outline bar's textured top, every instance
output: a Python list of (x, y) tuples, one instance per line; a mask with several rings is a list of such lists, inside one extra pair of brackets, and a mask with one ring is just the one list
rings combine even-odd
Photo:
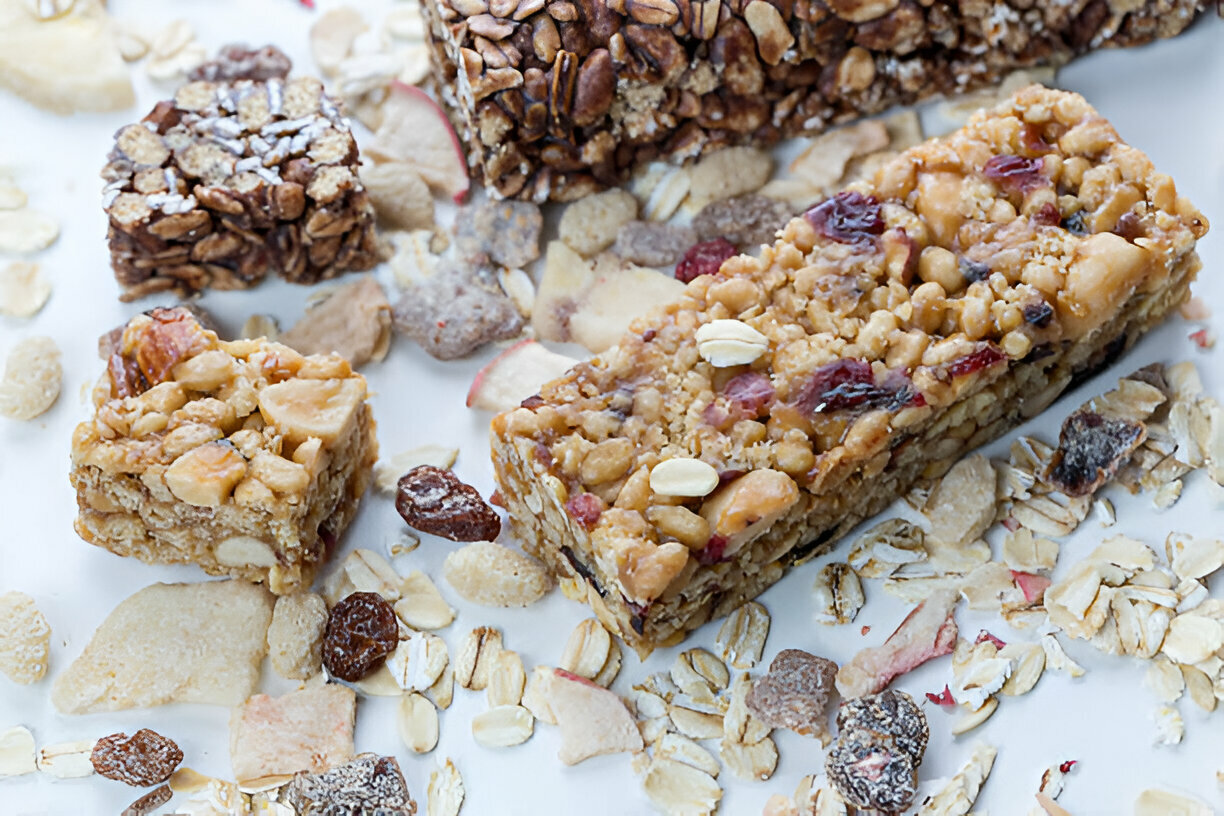
[(792, 220), (759, 259), (741, 255), (691, 282), (682, 299), (635, 323), (617, 347), (581, 365), (493, 423), (494, 463), (512, 521), (525, 540), (634, 645), (644, 649), (691, 628), (778, 580), (785, 565), (810, 554), (924, 476), (938, 475), (966, 451), (1047, 406), (1076, 376), (1107, 362), (1183, 300), (1199, 263), (1193, 245), (1207, 230), (1206, 220), (1143, 153), (1121, 142), (1113, 128), (1078, 95), (1033, 86), (949, 136), (914, 147), (883, 167), (871, 183), (857, 184)]
[(1207, 4), (1204, 0), (1073, 0), (1069, 2), (951, 2), (922, 0), (428, 0), (423, 5), (430, 26), (435, 73), (468, 145), (472, 165), (495, 194), (521, 198), (571, 200), (620, 179), (628, 168), (659, 157), (685, 159), (722, 146), (819, 131), (830, 125), (936, 94), (950, 95), (996, 83), (1014, 69), (1064, 62), (1093, 48), (1138, 44), (1180, 33)]

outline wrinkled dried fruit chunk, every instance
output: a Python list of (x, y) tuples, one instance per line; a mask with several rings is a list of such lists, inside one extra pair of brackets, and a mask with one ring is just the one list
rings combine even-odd
[(1029, 159), (1013, 155), (998, 155), (990, 158), (983, 167), (983, 174), (1004, 190), (1022, 195), (1032, 190), (1050, 183), (1049, 179), (1042, 173), (1044, 165), (1042, 158)]
[(137, 787), (146, 787), (166, 781), (182, 761), (183, 753), (175, 742), (150, 729), (141, 729), (130, 737), (124, 733), (113, 734), (102, 738), (95, 744), (90, 758), (95, 772), (102, 776)]
[(0, 596), (0, 670), (14, 682), (22, 684), (34, 683), (45, 675), (48, 663), (51, 630), (45, 618), (37, 608), (33, 599), (24, 593), (13, 591)]
[(394, 305), (393, 315), (394, 327), (420, 345), (433, 357), (443, 360), (463, 358), (490, 341), (510, 339), (522, 331), (523, 319), (513, 302), (502, 291), (489, 267), (463, 259), (448, 259), (438, 264), (434, 274), (407, 282), (403, 297)]
[(1080, 410), (1072, 414), (1064, 421), (1060, 434), (1059, 446), (1050, 463), (1046, 477), (1053, 486), (1072, 497), (1090, 495), (1113, 476), (1120, 467), (1147, 437), (1147, 431), (1142, 423), (1124, 419), (1110, 419), (1093, 412)]
[(838, 666), (830, 660), (796, 649), (786, 649), (779, 653), (771, 663), (767, 674), (757, 679), (747, 696), (746, 703), (752, 714), (771, 727), (789, 729), (806, 736), (819, 736), (826, 732), (826, 716)]
[(864, 244), (872, 242), (884, 232), (885, 226), (878, 199), (847, 190), (827, 199), (806, 212), (804, 216), (821, 235), (834, 241), (847, 244)]
[(795, 214), (787, 203), (756, 194), (748, 194), (708, 204), (693, 218), (693, 226), (700, 240), (706, 241), (721, 237), (738, 246), (748, 249), (763, 244), (772, 244), (776, 234), (790, 219)]
[(456, 216), (455, 232), (457, 249), (463, 255), (484, 254), (495, 263), (510, 268), (522, 268), (539, 257), (539, 237), (543, 221), (542, 212), (537, 204), (521, 201), (486, 201), (463, 208)]
[(725, 261), (737, 253), (736, 247), (724, 238), (718, 238), (699, 243), (689, 248), (675, 267), (675, 278), (687, 284), (699, 276), (707, 274), (712, 275), (717, 273)]
[(361, 680), (382, 664), (387, 656), (394, 652), (399, 640), (399, 624), (392, 606), (376, 592), (355, 592), (340, 601), (330, 612), (323, 644), (323, 664), (331, 674), (349, 682)]
[(451, 471), (424, 464), (413, 469), (399, 479), (397, 488), (396, 509), (408, 525), (416, 529), (455, 541), (490, 541), (496, 539), (502, 525), (495, 511), (485, 502), (476, 489), (459, 480)]
[(382, 757), (369, 753), (359, 755), (350, 762), (322, 773), (299, 772), (285, 788), (280, 800), (299, 814), (327, 814), (331, 815), (376, 813), (382, 816), (415, 816), (417, 808), (411, 797), (397, 761), (392, 757)]
[(882, 384), (877, 384), (871, 365), (866, 360), (850, 358), (837, 360), (815, 370), (808, 384), (801, 391), (796, 402), (802, 410), (818, 414), (858, 408), (884, 407), (894, 410), (910, 404), (919, 405), (924, 403), (905, 375), (898, 373)]
[(894, 812), (903, 810), (912, 803), (917, 793), (917, 771), (913, 758), (898, 748), (891, 737), (870, 731), (854, 729), (841, 733), (827, 752), (825, 768), (829, 779), (847, 802), (857, 808)]

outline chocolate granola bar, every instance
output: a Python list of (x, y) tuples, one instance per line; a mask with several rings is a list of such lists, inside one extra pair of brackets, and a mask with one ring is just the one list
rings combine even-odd
[(357, 174), (358, 150), (348, 125), (318, 79), (269, 77), (268, 70), (288, 67), (253, 58), (248, 61), (260, 79), (230, 79), (224, 65), (206, 73), (223, 79), (192, 81), (179, 89), (172, 100), (160, 102), (142, 122), (121, 128), (102, 174), (112, 265), (126, 301), (170, 289), (185, 297), (206, 288), (233, 289), (252, 287), (272, 271), (295, 283), (313, 283), (350, 270), (366, 270), (378, 263), (374, 211)]
[(74, 527), (85, 540), (116, 553), (154, 563), (195, 563), (208, 572), (266, 582), (273, 593), (286, 594), (310, 586), (316, 571), (354, 515), (371, 477), (378, 450), (365, 382), (339, 354), (304, 356), (284, 345), (259, 339), (222, 342), (183, 308), (154, 310), (131, 320), (109, 349), (107, 368), (94, 392), (95, 417), (78, 425), (73, 435), (71, 481), (77, 492), (79, 514)]
[(469, 147), (469, 162), (497, 196), (571, 200), (618, 181), (631, 166), (662, 157), (682, 160), (728, 144), (763, 141), (822, 130), (828, 126), (936, 94), (950, 95), (996, 83), (1014, 69), (1064, 62), (1095, 47), (1134, 45), (1180, 33), (1207, 5), (1206, 0), (1097, 0), (1074, 2), (933, 3), (909, 0), (426, 0), (435, 78)]
[(634, 323), (619, 345), (571, 371), (492, 423), (493, 458), (501, 497), (526, 548), (549, 563), (571, 595), (588, 602), (604, 622), (643, 654), (739, 606), (779, 579), (789, 566), (825, 551), (858, 522), (882, 509), (920, 478), (939, 476), (966, 452), (1040, 412), (1072, 383), (1108, 364), (1183, 300), (1200, 263), (1194, 249), (1208, 222), (1143, 153), (1121, 142), (1113, 127), (1077, 95), (1031, 86), (948, 137), (915, 146), (883, 166), (871, 181), (856, 184), (791, 221), (761, 257), (739, 256), (705, 269), (679, 300)]

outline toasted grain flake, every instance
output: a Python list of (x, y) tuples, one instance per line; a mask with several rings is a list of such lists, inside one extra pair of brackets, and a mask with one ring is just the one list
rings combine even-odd
[(776, 745), (770, 736), (751, 744), (740, 744), (723, 741), (720, 746), (720, 756), (732, 774), (738, 778), (750, 781), (764, 781), (772, 777), (778, 763), (778, 753)]
[(442, 675), (449, 663), (449, 655), (445, 641), (433, 634), (408, 630), (407, 637), (401, 629), (401, 639), (395, 651), (387, 658), (386, 665), (397, 685), (407, 691), (423, 691), (434, 685)]
[(439, 732), (439, 724), (437, 710), (433, 703), (417, 692), (402, 695), (398, 703), (396, 716), (397, 728), (404, 745), (414, 753), (421, 754), (431, 752), (437, 744)]
[(57, 221), (47, 214), (24, 208), (16, 210), (0, 210), (0, 253), (29, 254), (45, 249), (55, 242), (59, 235), (59, 226)]
[(496, 657), (490, 669), (489, 683), (486, 691), (488, 703), (491, 707), (519, 705), (525, 691), (526, 676), (522, 661), (517, 653), (503, 649)]
[(455, 686), (453, 666), (448, 663), (436, 681), (425, 692), (438, 708), (444, 710), (450, 707), (453, 700), (454, 684)]
[(992, 770), (997, 751), (994, 747), (978, 742), (973, 748), (969, 759), (943, 788), (925, 801), (917, 812), (917, 816), (965, 816), (970, 812), (983, 784)]
[(1224, 646), (1224, 623), (1206, 616), (1190, 613), (1185, 613), (1172, 618), (1160, 650), (1171, 659), (1178, 663), (1193, 664), (1205, 660)]
[(754, 716), (748, 708), (746, 701), (752, 686), (752, 681), (749, 673), (743, 672), (736, 677), (730, 688), (730, 702), (723, 719), (723, 740), (733, 743), (755, 743), (765, 738), (771, 731), (770, 727)]
[(691, 649), (681, 653), (671, 667), (670, 674), (672, 680), (681, 691), (690, 697), (693, 701), (703, 705), (715, 705), (715, 694), (728, 687), (729, 675), (724, 663), (704, 649)]
[(23, 421), (38, 417), (50, 409), (60, 394), (63, 375), (60, 350), (50, 337), (30, 337), (19, 342), (10, 350), (7, 358), (3, 380), (0, 380), (0, 416)]
[(773, 165), (772, 155), (766, 151), (752, 147), (731, 147), (706, 154), (689, 168), (690, 188), (686, 206), (697, 211), (711, 202), (753, 192), (762, 187), (769, 178)]
[(857, 575), (848, 564), (834, 562), (824, 566), (818, 574), (813, 587), (813, 596), (816, 622), (824, 624), (847, 624), (854, 620), (865, 601), (861, 584)]
[(431, 579), (424, 572), (412, 571), (401, 583), (401, 598), (394, 605), (397, 616), (406, 624), (414, 629), (433, 630), (444, 628), (453, 622), (456, 613), (445, 601)]
[(1009, 696), (1018, 696), (1028, 693), (1036, 684), (1044, 671), (1046, 664), (1046, 655), (1040, 644), (1011, 642), (998, 652), (999, 657), (1012, 661), (1013, 669), (1001, 689), (1002, 693)]
[(592, 679), (596, 684), (606, 688), (610, 686), (620, 671), (622, 664), (622, 650), (618, 640), (612, 639), (607, 659), (604, 665)]
[(634, 196), (625, 190), (614, 188), (603, 192), (583, 197), (568, 205), (563, 212), (558, 226), (559, 238), (569, 247), (585, 257), (591, 257), (612, 245), (621, 226), (637, 217), (638, 203)]
[(661, 177), (657, 179), (655, 186), (639, 198), (646, 198), (641, 215), (647, 220), (654, 221), (665, 221), (672, 216), (689, 195), (692, 184), (691, 172), (688, 168), (666, 168)]
[(689, 765), (708, 774), (713, 778), (717, 778), (720, 772), (720, 766), (718, 761), (712, 753), (692, 739), (677, 733), (669, 732), (662, 736), (655, 747), (654, 756), (661, 758), (670, 759)]
[(852, 545), (847, 561), (860, 577), (881, 578), (890, 575), (903, 565), (924, 561), (927, 557), (922, 528), (905, 519), (895, 518), (880, 522), (860, 535)]
[(488, 748), (509, 747), (521, 744), (532, 736), (534, 719), (527, 709), (518, 705), (502, 705), (490, 709), (475, 716), (471, 725), (473, 737), (478, 744)]
[(0, 315), (24, 318), (31, 317), (39, 312), (45, 304), (51, 293), (51, 285), (41, 274), (39, 264), (23, 261), (17, 261), (0, 270)]
[(1002, 545), (1002, 558), (1010, 569), (1020, 572), (1035, 573), (1052, 570), (1057, 562), (1059, 551), (1058, 543), (1048, 539), (1035, 537), (1030, 529), (1020, 528), (1005, 536)]
[(564, 648), (559, 667), (576, 675), (589, 679), (594, 678), (607, 662), (612, 646), (611, 636), (597, 619), (591, 618), (583, 621), (573, 630)]
[(1082, 676), (1086, 671), (1067, 655), (1061, 644), (1053, 634), (1046, 634), (1041, 637), (1041, 645), (1046, 657), (1046, 667), (1050, 669), (1067, 671), (1073, 678)]
[(461, 687), (471, 690), (483, 690), (487, 688), (490, 671), (502, 649), (502, 636), (499, 630), (489, 627), (479, 627), (466, 635), (454, 661), (455, 679)]
[(826, 194), (830, 194), (846, 172), (847, 163), (853, 158), (884, 149), (889, 146), (889, 133), (884, 123), (879, 120), (869, 120), (829, 131), (814, 138), (809, 145), (789, 166), (790, 174), (799, 178)]
[(399, 478), (414, 468), (423, 465), (429, 465), (445, 469), (451, 468), (457, 459), (459, 452), (457, 448), (438, 445), (425, 445), (393, 455), (390, 459), (380, 460), (375, 466), (375, 483), (377, 488), (383, 492), (396, 493)]
[(498, 281), (503, 291), (510, 299), (521, 315), (527, 319), (531, 317), (536, 296), (536, 288), (531, 276), (522, 269), (514, 268), (512, 269), (501, 269), (498, 273)]
[(56, 778), (78, 778), (93, 775), (94, 769), (91, 758), (95, 742), (90, 740), (52, 744), (42, 747), (38, 752), (36, 761), (38, 770)]
[(460, 775), (451, 759), (447, 758), (443, 764), (431, 773), (427, 793), (426, 816), (458, 816), (465, 796), (465, 789)]
[(669, 715), (677, 730), (684, 735), (696, 740), (715, 738), (724, 735), (724, 716), (716, 713), (702, 711), (676, 704), (671, 704), (668, 710)]
[(989, 460), (980, 455), (974, 455), (960, 461), (945, 475), (930, 496), (925, 514), (930, 523), (930, 527), (925, 541), (936, 548), (962, 546), (979, 538), (994, 520), (996, 473)]
[(1006, 681), (1010, 676), (1013, 668), (1011, 659), (1002, 657), (991, 657), (972, 661), (961, 673), (953, 690), (954, 698), (970, 711), (975, 711), (986, 705), (996, 692), (1003, 688)]
[(770, 626), (770, 617), (768, 611), (758, 602), (749, 602), (739, 607), (730, 614), (720, 627), (716, 640), (721, 650), (721, 657), (737, 669), (749, 669), (754, 667), (760, 659)]
[(376, 552), (366, 549), (357, 549), (346, 558), (341, 567), (345, 573), (352, 591), (377, 593), (390, 603), (400, 599), (403, 580), (383, 556)]
[(708, 774), (682, 762), (665, 758), (654, 758), (651, 763), (643, 781), (644, 790), (651, 801), (660, 812), (674, 816), (705, 816), (716, 811), (723, 792), (715, 779)]
[(13, 591), (0, 595), (0, 671), (14, 682), (27, 685), (38, 681), (45, 675), (48, 665), (51, 628), (31, 597), (22, 592)]
[(263, 314), (252, 314), (244, 323), (240, 333), (240, 338), (249, 339), (265, 338), (273, 341), (277, 340), (280, 334), (279, 324), (274, 316)]
[(1189, 536), (1172, 532), (1166, 540), (1166, 550), (1173, 572), (1180, 578), (1204, 578), (1218, 570), (1224, 565), (1224, 540)]
[(35, 743), (31, 732), (23, 726), (15, 726), (0, 732), (0, 777), (18, 776), (34, 772), (37, 768)]
[(1023, 526), (1040, 535), (1060, 537), (1068, 535), (1076, 529), (1086, 516), (1091, 507), (1091, 497), (1068, 497), (1060, 493), (1053, 493), (1034, 497), (1029, 500), (1013, 504), (1011, 516)]
[(500, 607), (525, 607), (541, 599), (552, 586), (552, 578), (543, 563), (520, 552), (491, 541), (477, 541), (451, 552), (444, 562), (444, 576), (457, 593), (466, 600), (485, 606)]
[(1193, 666), (1180, 665), (1180, 671), (1184, 679), (1186, 688), (1191, 699), (1201, 708), (1208, 712), (1214, 711), (1217, 702), (1211, 677), (1201, 669)]
[(1153, 716), (1155, 721), (1156, 727), (1155, 743), (1161, 745), (1175, 745), (1180, 743), (1184, 737), (1185, 729), (1183, 720), (1177, 709), (1169, 705), (1164, 705), (1157, 708)]
[(1211, 816), (1214, 812), (1211, 808), (1194, 799), (1156, 789), (1150, 789), (1142, 792), (1136, 800), (1133, 812), (1135, 816)]

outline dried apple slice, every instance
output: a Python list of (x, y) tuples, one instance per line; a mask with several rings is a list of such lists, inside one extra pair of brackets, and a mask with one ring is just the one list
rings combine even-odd
[(375, 135), (375, 140), (366, 153), (377, 161), (395, 161), (409, 163), (433, 190), (450, 195), (459, 204), (467, 194), (470, 185), (464, 152), (461, 143), (443, 109), (430, 97), (418, 88), (396, 80), (391, 83), (390, 92), (382, 107), (382, 121)]
[(514, 345), (496, 357), (478, 372), (468, 393), (466, 405), (473, 408), (498, 412), (515, 408), (526, 398), (538, 392), (545, 383), (560, 376), (579, 361), (575, 359), (550, 351), (535, 340), (525, 340)]

